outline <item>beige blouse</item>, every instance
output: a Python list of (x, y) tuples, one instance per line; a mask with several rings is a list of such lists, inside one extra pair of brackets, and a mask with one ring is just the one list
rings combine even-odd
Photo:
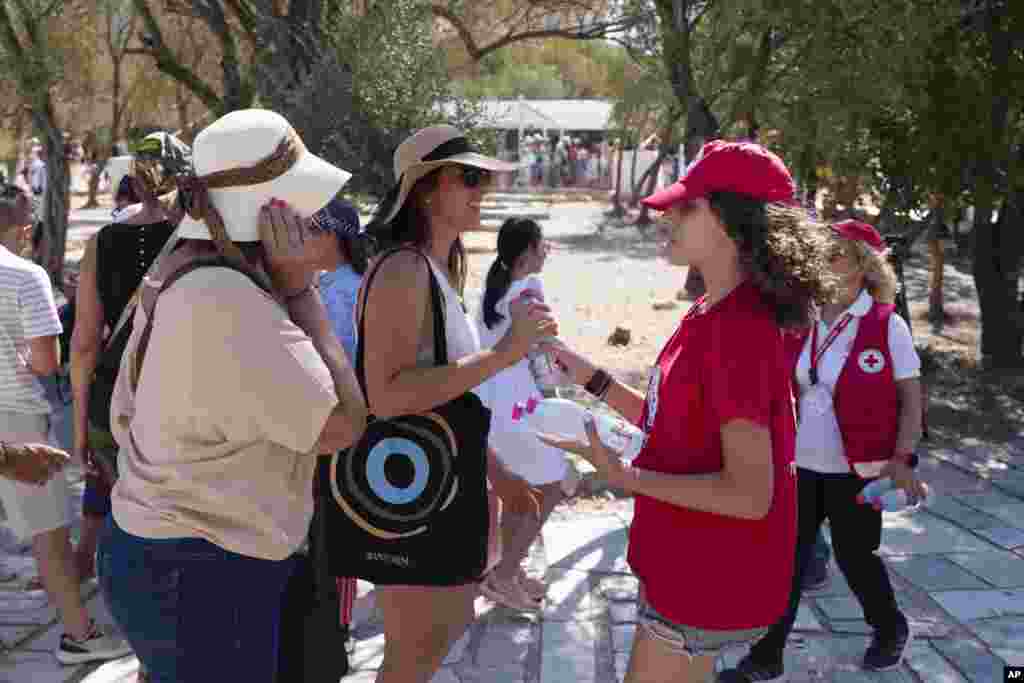
[(312, 514), (311, 485), (316, 459), (311, 452), (337, 400), (331, 375), (307, 335), (290, 320), (285, 310), (242, 274), (226, 268), (204, 267), (184, 276), (159, 297), (137, 392), (133, 394), (128, 369), (147, 317), (139, 307), (113, 395), (110, 423), (119, 446), (120, 477), (112, 492), (113, 517), (123, 530), (144, 538), (200, 537), (237, 554), (272, 560), (284, 559), (304, 542)]

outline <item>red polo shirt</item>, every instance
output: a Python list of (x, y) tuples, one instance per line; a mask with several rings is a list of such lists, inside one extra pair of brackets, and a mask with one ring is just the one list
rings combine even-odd
[(664, 617), (681, 624), (704, 629), (731, 630), (769, 626), (782, 615), (790, 594), (796, 539), (796, 483), (793, 465), (795, 441), (794, 408), (781, 335), (772, 306), (765, 303), (756, 287), (745, 282), (705, 314), (688, 313), (661, 353), (652, 376), (640, 425), (649, 436), (634, 466), (671, 474), (703, 474), (721, 471), (723, 464), (721, 426), (741, 418), (770, 429), (774, 475), (772, 507), (764, 519), (748, 520), (688, 509), (637, 494), (627, 560), (644, 585), (646, 599)]

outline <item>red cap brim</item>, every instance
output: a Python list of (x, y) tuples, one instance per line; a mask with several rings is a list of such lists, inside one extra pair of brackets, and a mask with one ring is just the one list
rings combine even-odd
[(659, 211), (664, 211), (673, 206), (681, 202), (691, 200), (695, 195), (683, 182), (679, 181), (641, 200), (644, 205), (652, 209)]

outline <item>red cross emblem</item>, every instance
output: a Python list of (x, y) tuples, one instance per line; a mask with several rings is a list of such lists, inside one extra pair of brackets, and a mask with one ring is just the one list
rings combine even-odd
[(858, 365), (863, 372), (870, 374), (876, 374), (882, 371), (885, 366), (885, 362), (884, 357), (880, 351), (873, 349), (869, 349), (860, 353), (858, 357)]

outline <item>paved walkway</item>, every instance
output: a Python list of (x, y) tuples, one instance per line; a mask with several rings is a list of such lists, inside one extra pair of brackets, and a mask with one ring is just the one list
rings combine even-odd
[[(1024, 665), (1024, 474), (1022, 445), (996, 455), (969, 449), (955, 453), (939, 449), (923, 459), (922, 472), (938, 492), (932, 508), (915, 514), (887, 516), (882, 551), (892, 571), (897, 594), (917, 635), (905, 664), (897, 671), (873, 675), (859, 671), (857, 664), (868, 641), (868, 629), (845, 582), (834, 568), (830, 587), (805, 598), (787, 654), (790, 681), (987, 683), (1002, 681), (1004, 664)], [(550, 581), (550, 595), (542, 615), (530, 618), (498, 608), (481, 597), (477, 602), (478, 620), (452, 649), (436, 683), (564, 683), (577, 682), (612, 683), (622, 679), (635, 629), (637, 584), (625, 565), (626, 528), (633, 512), (630, 500), (612, 500), (587, 510), (559, 508), (533, 551), (530, 562)], [(61, 667), (52, 656), (61, 630), (43, 596), (0, 590), (0, 636), (6, 647), (0, 662), (0, 681), (128, 683), (135, 680), (135, 660), (129, 659), (101, 666)], [(381, 659), (383, 640), (379, 623), (372, 618), (356, 627), (351, 659), (355, 671), (345, 680), (371, 682)], [(32, 571), (30, 558), (9, 549), (2, 562), (27, 574)], [(101, 597), (93, 595), (88, 603), (102, 619), (108, 619)], [(743, 651), (727, 653), (726, 662), (736, 661)]]

